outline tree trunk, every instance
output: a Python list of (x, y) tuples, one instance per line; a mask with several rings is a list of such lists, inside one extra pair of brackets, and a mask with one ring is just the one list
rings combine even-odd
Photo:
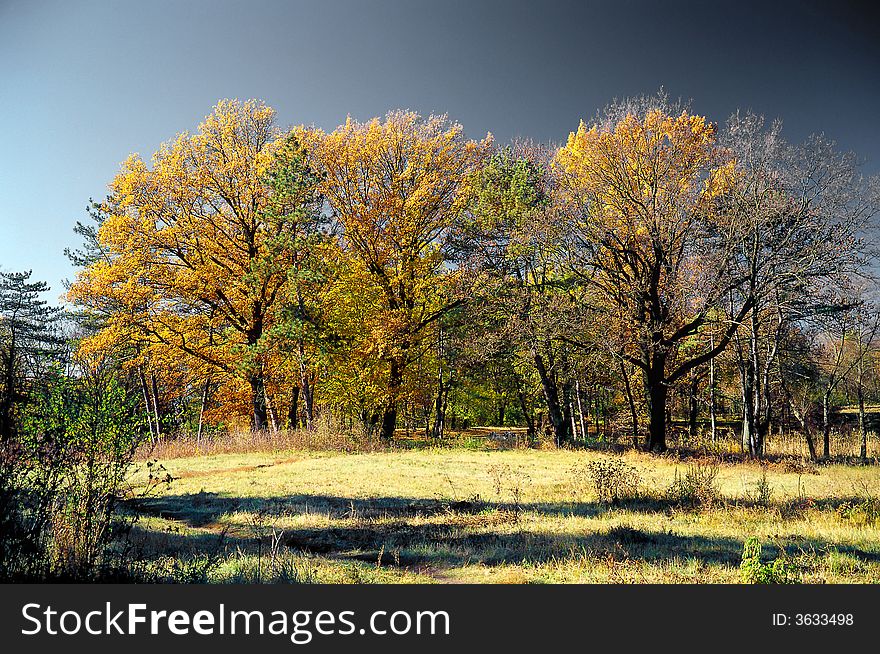
[(867, 459), (867, 435), (866, 416), (864, 396), (864, 354), (859, 361), (857, 381), (857, 393), (859, 413), (860, 445), (860, 457), (864, 463)]
[(262, 431), (266, 429), (267, 425), (267, 410), (265, 400), (264, 380), (262, 371), (249, 374), (249, 381), (251, 392), (252, 416), (251, 427), (253, 431)]
[(535, 420), (534, 417), (528, 408), (525, 395), (522, 388), (518, 375), (517, 374), (516, 384), (517, 398), (526, 423), (528, 437), (532, 442), (536, 436)]
[(576, 393), (579, 421), (581, 437), (584, 442), (587, 442), (588, 436), (586, 431), (585, 424), (579, 380), (577, 380), (575, 389)]
[(818, 457), (815, 446), (811, 431), (808, 425), (804, 422), (802, 426), (804, 434), (808, 447), (809, 456), (812, 461), (816, 461)]
[(150, 432), (150, 440), (154, 441), (158, 439), (158, 429), (156, 430), (156, 434), (154, 434), (153, 421), (151, 414), (152, 410), (146, 378), (141, 367), (139, 365), (138, 370), (139, 379), (141, 384), (142, 393), (145, 404), (145, 406), (148, 428)]
[(750, 456), (754, 456), (755, 422), (755, 411), (753, 385), (754, 382), (751, 367), (747, 365), (746, 369), (741, 376), (742, 380), (742, 401), (743, 405), (742, 426), (742, 452)]
[(829, 407), (830, 401), (830, 394), (827, 390), (823, 395), (822, 401), (823, 419), (823, 458), (827, 460), (830, 456), (830, 411)]
[(273, 433), (277, 433), (279, 429), (278, 414), (275, 406), (266, 389), (264, 384), (264, 396), (269, 424)]
[(442, 437), (445, 424), (445, 412), (444, 389), (443, 371), (441, 365), (438, 372), (438, 382), (435, 400), (434, 415), (434, 421), (432, 431), (432, 437), (438, 440)]
[(649, 419), (649, 431), (646, 449), (654, 453), (662, 453), (667, 449), (666, 440), (666, 415), (668, 388), (664, 381), (665, 360), (656, 356), (652, 366), (647, 372), (645, 377)]
[[(710, 436), (712, 444), (716, 442), (717, 434), (716, 416), (717, 414), (715, 388), (715, 362), (714, 358), (709, 361), (709, 398), (710, 420)], [(714, 350), (714, 334), (711, 338), (710, 347)]]
[(806, 409), (799, 410), (793, 399), (791, 392), (783, 385), (784, 392), (785, 391), (791, 413), (798, 422), (800, 422), (802, 431), (808, 446), (809, 456), (812, 461), (817, 461), (817, 455), (814, 442), (808, 420), (808, 414)]
[(623, 377), (626, 395), (629, 407), (632, 423), (632, 432), (633, 446), (638, 449), (639, 445), (639, 431), (638, 416), (636, 408), (629, 375), (627, 370), (625, 361), (621, 360), (621, 369)]
[(298, 422), (299, 398), (300, 389), (298, 386), (294, 386), (291, 390), (291, 396), (288, 413), (287, 422), (287, 427), (292, 430), (297, 428), (299, 426)]
[(197, 432), (197, 443), (200, 443), (203, 429), (203, 419), (209, 392), (210, 378), (205, 383), (201, 400), (200, 408)]
[(448, 388), (445, 390), (441, 387), (438, 391), (437, 397), (435, 399), (435, 417), (431, 435), (435, 439), (441, 439), (444, 433), (446, 421), (446, 414), (447, 400), (446, 395), (448, 392)]
[(563, 416), (566, 423), (566, 429), (570, 440), (571, 439), (575, 439), (577, 432), (574, 416), (572, 394), (573, 384), (570, 382), (566, 382), (563, 387)]
[(305, 410), (305, 423), (307, 429), (312, 429), (314, 425), (314, 386), (310, 381), (307, 375), (303, 378), (302, 394)]
[(388, 389), (388, 396), (382, 417), (380, 436), (383, 440), (391, 442), (394, 436), (397, 420), (397, 398), (402, 382), (402, 371), (397, 361), (391, 361), (390, 365)]
[(314, 419), (314, 389), (309, 374), (308, 367), (306, 363), (305, 351), (304, 346), (300, 343), (300, 384), (302, 391), (302, 396), (305, 406), (305, 414), (306, 428), (312, 430)]
[(395, 433), (397, 418), (397, 406), (392, 404), (393, 405), (386, 406), (383, 412), (380, 435), (381, 438), (386, 441), (392, 441)]
[(554, 429), (554, 433), (557, 446), (561, 445), (568, 440), (568, 424), (559, 400), (558, 391), (555, 383), (548, 373), (543, 358), (540, 354), (534, 354), (534, 361), (539, 374), (545, 399), (548, 409), (550, 419)]
[(158, 440), (161, 436), (161, 424), (158, 397), (158, 390), (155, 375), (151, 373), (151, 383), (153, 407), (156, 430), (156, 436)]
[(692, 378), (689, 397), (689, 412), (688, 416), (689, 436), (693, 439), (697, 438), (699, 411), (698, 395), (699, 379), (695, 369), (692, 374)]
[(859, 417), (859, 426), (861, 439), (860, 446), (860, 457), (863, 461), (867, 461), (867, 440), (866, 417), (863, 386), (859, 382), (858, 391)]

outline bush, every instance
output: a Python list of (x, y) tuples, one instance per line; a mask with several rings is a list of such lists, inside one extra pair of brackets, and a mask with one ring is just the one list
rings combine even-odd
[(750, 537), (744, 544), (740, 572), (744, 583), (753, 584), (788, 584), (799, 583), (796, 567), (784, 554), (780, 557), (766, 563), (761, 561), (762, 551), (762, 545), (756, 537)]
[[(586, 473), (599, 502), (613, 504), (623, 500), (638, 498), (642, 479), (637, 469), (618, 458), (607, 458), (587, 463)], [(583, 479), (584, 474), (576, 471), (573, 475), (573, 479)]]
[(761, 478), (756, 482), (753, 490), (747, 493), (747, 498), (757, 506), (768, 507), (772, 501), (773, 489), (768, 480), (766, 469), (763, 469)]
[[(487, 470), (491, 478), (494, 491), (500, 501), (507, 493), (512, 504), (512, 508), (517, 515), (520, 513), (524, 496), (531, 483), (531, 477), (520, 469), (515, 469), (505, 464), (490, 465)], [(478, 495), (471, 498), (469, 502), (480, 505), (482, 502)], [(447, 478), (451, 485), (451, 480)]]
[(837, 511), (841, 518), (860, 526), (872, 526), (876, 524), (880, 521), (880, 498), (869, 488), (867, 484), (864, 484), (861, 489), (857, 490), (853, 499), (842, 504), (838, 507)]
[(58, 495), (59, 475), (51, 466), (42, 465), (42, 459), (48, 455), (15, 440), (0, 442), (0, 580), (36, 580), (46, 576), (50, 567), (47, 554), (49, 529), (55, 499)]
[[(211, 580), (237, 584), (305, 584), (318, 583), (317, 574), (315, 567), (308, 558), (291, 553), (284, 553), (270, 557), (239, 553), (212, 572)], [(360, 578), (353, 583), (360, 583)]]
[(111, 371), (99, 367), (83, 366), (78, 377), (52, 374), (21, 410), (20, 427), (14, 440), (3, 443), (0, 464), (0, 502), (3, 506), (0, 560), (0, 578), (11, 580), (34, 580), (50, 578), (89, 579), (108, 566), (103, 556), (112, 538), (116, 505), (126, 492), (126, 478), (141, 432), (136, 405)]
[(707, 506), (717, 502), (721, 496), (716, 480), (719, 470), (718, 465), (696, 463), (688, 466), (683, 477), (676, 468), (674, 480), (667, 491), (667, 496), (670, 501), (679, 505), (694, 507)]

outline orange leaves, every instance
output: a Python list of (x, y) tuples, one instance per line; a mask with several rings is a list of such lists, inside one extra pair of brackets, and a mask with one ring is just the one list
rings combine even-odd
[[(192, 134), (183, 133), (160, 147), (149, 166), (137, 155), (129, 157), (110, 186), (112, 199), (97, 237), (108, 257), (82, 271), (70, 292), (71, 299), (103, 316), (107, 327), (95, 344), (97, 348), (126, 340), (160, 359), (172, 351), (192, 366), (213, 371), (216, 383), (238, 386), (260, 374), (273, 389), (281, 378), (316, 375), (320, 336), (307, 333), (309, 320), (346, 339), (351, 356), (381, 362), (380, 366), (360, 365), (361, 371), (378, 370), (390, 361), (402, 371), (432, 322), (441, 314), (446, 299), (445, 239), (452, 220), (465, 203), (464, 183), (488, 144), (466, 140), (460, 126), (439, 115), (424, 119), (411, 112), (392, 112), (384, 119), (360, 123), (350, 119), (331, 134), (301, 127), (284, 136), (274, 127), (274, 112), (261, 103), (223, 100)], [(322, 197), (338, 223), (338, 241), (319, 236), (318, 201)]]
[(609, 243), (612, 251), (616, 248), (628, 249), (636, 258), (651, 257), (651, 251), (677, 250), (695, 222), (711, 216), (713, 200), (726, 192), (732, 182), (733, 166), (716, 145), (716, 127), (702, 117), (684, 112), (674, 116), (654, 107), (639, 117), (630, 112), (615, 124), (586, 126), (583, 122), (558, 152), (554, 164), (561, 175), (569, 199), (577, 207), (584, 223), (582, 227), (591, 233), (594, 240)]
[(424, 120), (415, 112), (390, 112), (382, 122), (377, 118), (363, 124), (351, 119), (330, 134), (315, 132), (303, 136), (325, 173), (322, 190), (341, 228), (341, 244), (348, 255), (360, 261), (369, 276), (367, 281), (381, 292), (385, 310), (415, 312), (409, 317), (417, 321), (419, 309), (436, 290), (434, 276), (441, 272), (443, 263), (442, 249), (446, 233), (454, 216), (463, 206), (466, 199), (461, 189), (466, 177), (476, 163), (485, 144), (465, 140), (460, 124), (448, 122), (445, 116), (431, 116)]
[(701, 116), (660, 107), (669, 106), (661, 99), (654, 105), (632, 110), (633, 105), (614, 107), (606, 122), (587, 127), (583, 122), (558, 152), (554, 161), (572, 218), (572, 228), (583, 247), (579, 252), (582, 260), (575, 263), (590, 270), (590, 283), (621, 324), (621, 346), (628, 351), (644, 353), (646, 366), (652, 365), (646, 352), (663, 362), (690, 331), (688, 325), (705, 313), (725, 287), (720, 279), (726, 259), (725, 246), (717, 236), (723, 227), (722, 198), (734, 185), (735, 164), (717, 144), (716, 127)]

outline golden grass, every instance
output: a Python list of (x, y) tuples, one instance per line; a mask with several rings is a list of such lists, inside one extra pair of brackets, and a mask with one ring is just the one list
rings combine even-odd
[[(642, 476), (642, 495), (611, 506), (599, 503), (584, 471), (591, 461), (621, 456), (592, 451), (517, 450), (497, 451), (426, 448), (397, 451), (357, 453), (298, 451), (218, 454), (160, 461), (175, 480), (160, 494), (136, 504), (144, 517), (137, 530), (144, 556), (170, 555), (182, 558), (208, 553), (219, 561), (208, 577), (212, 581), (255, 581), (255, 562), (274, 560), (281, 571), (258, 575), (263, 580), (342, 583), (393, 582), (619, 582), (737, 582), (743, 541), (752, 534), (762, 540), (770, 557), (784, 553), (794, 561), (804, 582), (880, 582), (880, 526), (870, 498), (880, 496), (880, 477), (877, 466), (801, 466), (785, 460), (765, 467), (753, 462), (718, 464), (716, 481), (719, 497), (706, 506), (683, 506), (670, 501), (665, 490), (695, 462), (631, 452), (621, 457)], [(771, 493), (759, 502), (757, 492), (764, 477)], [(146, 467), (142, 464), (131, 480), (143, 484)]]

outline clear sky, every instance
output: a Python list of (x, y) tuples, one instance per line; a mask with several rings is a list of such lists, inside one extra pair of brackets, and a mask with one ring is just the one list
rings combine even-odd
[(671, 96), (692, 100), (693, 109), (721, 122), (738, 106), (783, 119), (787, 137), (798, 141), (812, 132), (823, 132), (864, 159), (866, 172), (880, 172), (880, 22), (870, 3), (831, 1), (609, 1), (349, 0), (78, 1), (0, 0), (0, 269), (34, 269), (34, 277), (51, 283), (53, 298), (62, 292), (62, 280), (74, 276), (62, 249), (78, 244), (72, 229), (90, 197), (102, 198), (121, 161), (132, 151), (148, 158), (162, 142), (197, 125), (219, 98), (260, 98), (276, 108), (281, 125), (308, 123), (332, 130), (349, 114), (363, 120), (397, 107), (451, 115), (475, 138), (491, 131), (501, 143), (519, 135), (557, 142), (615, 97), (654, 92), (662, 85)]

